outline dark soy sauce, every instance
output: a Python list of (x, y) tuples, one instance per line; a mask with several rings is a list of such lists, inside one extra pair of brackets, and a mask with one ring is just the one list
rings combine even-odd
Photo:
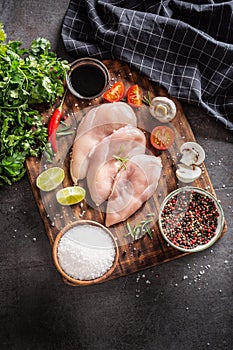
[(101, 69), (97, 66), (90, 64), (84, 64), (75, 68), (72, 72), (70, 78), (73, 89), (79, 94), (84, 97), (92, 97), (97, 95), (100, 94), (105, 87), (106, 85), (106, 75), (102, 69)]

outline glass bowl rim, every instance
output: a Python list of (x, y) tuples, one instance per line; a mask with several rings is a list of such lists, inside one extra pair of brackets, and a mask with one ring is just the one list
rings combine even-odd
[[(76, 97), (82, 99), (88, 100), (96, 98), (102, 95), (107, 88), (109, 84), (110, 80), (110, 73), (106, 65), (101, 61), (95, 58), (87, 57), (82, 57), (84, 58), (80, 58), (73, 61), (69, 64), (70, 68), (66, 74), (66, 80), (67, 86), (71, 93)], [(71, 81), (70, 76), (75, 68), (80, 64), (93, 64), (98, 66), (101, 69), (105, 76), (105, 85), (103, 89), (97, 94), (92, 96), (83, 96), (74, 89), (71, 83)]]
[[(225, 224), (225, 219), (223, 210), (216, 197), (212, 194), (206, 190), (198, 187), (190, 186), (186, 186), (179, 188), (169, 193), (164, 199), (160, 207), (158, 218), (158, 221), (160, 232), (168, 244), (174, 248), (186, 253), (199, 252), (204, 250), (212, 246), (218, 239), (221, 235)], [(194, 248), (184, 248), (176, 245), (172, 242), (170, 240), (166, 235), (163, 230), (161, 220), (162, 212), (165, 206), (170, 199), (174, 196), (182, 192), (186, 192), (188, 191), (194, 191), (208, 196), (208, 197), (212, 199), (215, 204), (219, 214), (218, 223), (216, 231), (217, 231), (216, 235), (207, 243), (202, 245), (199, 245)]]

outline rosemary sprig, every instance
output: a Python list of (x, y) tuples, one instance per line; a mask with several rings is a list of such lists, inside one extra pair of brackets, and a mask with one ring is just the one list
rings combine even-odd
[(129, 160), (129, 158), (127, 157), (122, 157), (115, 155), (113, 155), (113, 158), (116, 160), (121, 162), (122, 163), (119, 170), (120, 170), (123, 166), (126, 171), (126, 164)]
[(153, 213), (149, 213), (146, 215), (146, 219), (141, 221), (133, 226), (132, 228), (127, 220), (127, 224), (126, 222), (128, 232), (127, 233), (125, 236), (126, 237), (130, 236), (135, 240), (137, 240), (141, 238), (146, 234), (148, 235), (151, 240), (153, 237), (151, 230), (149, 227), (149, 225), (153, 220), (150, 218), (155, 215)]
[(117, 155), (113, 155), (112, 157), (116, 160), (121, 162), (122, 163), (119, 169), (120, 170), (123, 166), (126, 171), (126, 164), (129, 160), (129, 157), (125, 156), (127, 157), (122, 157), (120, 156), (122, 153), (124, 149), (124, 146), (122, 145), (121, 144)]
[(53, 150), (51, 146), (51, 144), (49, 141), (45, 146), (44, 151), (43, 153), (47, 161), (51, 163), (53, 162), (53, 158), (54, 154)]
[(149, 106), (150, 106), (151, 102), (151, 98), (149, 90), (148, 92), (148, 96), (143, 96), (142, 101), (143, 103)]
[[(73, 134), (74, 131), (69, 129), (73, 128), (72, 127), (72, 125), (66, 125), (62, 120), (60, 124), (63, 126), (61, 127), (57, 130), (56, 134), (58, 137)], [(50, 142), (47, 142), (47, 143), (44, 148), (44, 152), (43, 153), (47, 161), (51, 163), (53, 162), (54, 153)]]
[(57, 136), (64, 136), (68, 135), (73, 134), (74, 131), (69, 129), (73, 128), (72, 127), (71, 123), (70, 125), (66, 125), (65, 123), (61, 121), (61, 123), (59, 123), (63, 126), (61, 127), (57, 130)]
[(74, 131), (70, 131), (58, 130), (57, 132), (57, 136), (65, 136), (73, 134)]
[(128, 221), (126, 222), (128, 233), (126, 236), (131, 235), (132, 236), (133, 235), (133, 231)]

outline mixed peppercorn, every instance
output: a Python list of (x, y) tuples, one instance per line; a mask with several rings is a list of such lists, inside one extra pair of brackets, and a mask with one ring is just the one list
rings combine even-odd
[(200, 245), (205, 245), (216, 235), (216, 231), (219, 213), (215, 203), (209, 196), (200, 193), (193, 190), (189, 191), (184, 191), (171, 197), (165, 205), (162, 211), (161, 218), (161, 223), (162, 229), (165, 235), (174, 245), (187, 249), (192, 249)]

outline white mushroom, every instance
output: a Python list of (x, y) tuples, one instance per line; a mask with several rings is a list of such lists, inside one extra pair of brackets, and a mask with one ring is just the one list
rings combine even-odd
[(164, 123), (170, 122), (176, 115), (176, 106), (174, 102), (170, 99), (166, 97), (159, 96), (154, 98), (153, 98), (150, 104), (150, 112), (152, 116), (161, 122)]
[(182, 155), (180, 162), (188, 166), (193, 165), (199, 165), (203, 162), (205, 158), (205, 154), (204, 150), (198, 143), (194, 142), (186, 142), (180, 147), (180, 151)]
[(198, 178), (199, 178), (201, 174), (201, 170), (199, 166), (204, 160), (205, 158), (205, 154), (204, 150), (200, 145), (195, 142), (186, 142), (180, 147), (180, 151), (182, 155), (181, 159), (180, 160), (181, 164), (178, 164), (176, 172), (176, 175), (179, 180), (185, 183), (189, 183), (194, 181)]
[(184, 183), (190, 183), (194, 181), (198, 178), (199, 178), (201, 174), (201, 170), (200, 167), (194, 165), (192, 166), (188, 166), (184, 164), (178, 164), (177, 166), (176, 175), (178, 179)]

